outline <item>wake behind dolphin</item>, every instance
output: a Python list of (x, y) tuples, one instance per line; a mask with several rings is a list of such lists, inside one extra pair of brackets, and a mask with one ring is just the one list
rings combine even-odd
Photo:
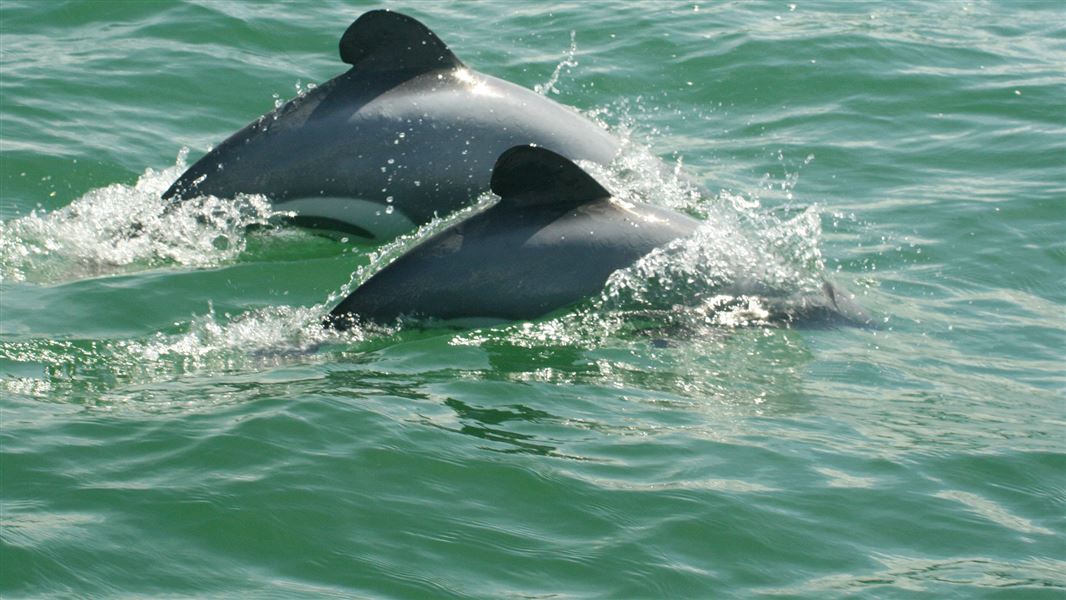
[(616, 156), (620, 142), (600, 127), (573, 110), (525, 88), (467, 68), (434, 33), (412, 17), (381, 9), (363, 14), (347, 29), (340, 41), (340, 56), (353, 68), (244, 127), (196, 162), (164, 193), (163, 198), (185, 199), (206, 194), (226, 198), (242, 193), (265, 195), (279, 211), (291, 211), (299, 224), (351, 232), (364, 237), (387, 239), (469, 204), (481, 193), (488, 191), (492, 167), (499, 154), (520, 143), (550, 146), (569, 158), (607, 164)]

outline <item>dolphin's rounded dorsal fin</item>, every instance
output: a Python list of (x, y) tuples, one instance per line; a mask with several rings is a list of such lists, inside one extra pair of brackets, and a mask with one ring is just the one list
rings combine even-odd
[(552, 151), (532, 145), (522, 145), (510, 148), (499, 157), (493, 169), (490, 186), (492, 191), (501, 197), (501, 204), (516, 206), (578, 205), (610, 197), (611, 193), (579, 166), (570, 160)]
[(348, 27), (341, 39), (339, 45), (341, 59), (363, 72), (384, 71), (415, 71), (424, 72), (438, 69), (463, 68), (463, 64), (431, 30), (414, 18), (388, 10), (375, 10), (363, 14)]

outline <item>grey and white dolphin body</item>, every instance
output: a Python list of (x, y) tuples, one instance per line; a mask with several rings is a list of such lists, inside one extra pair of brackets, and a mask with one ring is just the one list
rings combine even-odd
[(612, 272), (630, 265), (654, 249), (695, 231), (700, 222), (676, 212), (645, 204), (631, 204), (616, 199), (580, 167), (551, 150), (521, 145), (502, 153), (492, 173), (491, 190), (502, 198), (497, 204), (424, 240), (362, 284), (331, 312), (326, 325), (346, 330), (356, 318), (385, 323), (401, 315), (425, 316), (443, 319), (490, 318), (511, 320), (535, 318), (600, 292)]
[[(701, 222), (665, 208), (619, 200), (573, 162), (549, 150), (532, 146), (517, 146), (501, 154), (492, 173), (491, 190), (502, 198), (494, 205), (423, 240), (366, 281), (332, 310), (324, 325), (343, 331), (359, 321), (387, 323), (401, 316), (430, 317), (448, 321), (475, 319), (516, 320), (537, 318), (601, 292), (612, 272), (628, 267), (658, 247), (695, 233)], [(818, 292), (770, 300), (771, 320), (782, 323), (870, 325), (869, 317), (826, 281)]]
[(267, 195), (277, 210), (294, 212), (298, 224), (350, 232), (366, 237), (387, 239), (471, 203), (480, 193), (488, 191), (492, 167), (497, 157), (512, 145), (533, 144), (551, 147), (570, 158), (608, 164), (618, 152), (619, 141), (579, 113), (523, 87), (468, 69), (433, 32), (412, 17), (384, 10), (365, 12), (349, 27), (340, 40), (340, 57), (351, 69), (246, 126), (196, 162), (162, 196), (181, 200), (205, 194), (228, 198), (244, 192)]

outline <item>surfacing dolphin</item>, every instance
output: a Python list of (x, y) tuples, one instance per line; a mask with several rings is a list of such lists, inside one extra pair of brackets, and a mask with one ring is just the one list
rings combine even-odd
[(340, 41), (340, 57), (353, 68), (250, 123), (192, 165), (162, 196), (181, 200), (205, 194), (228, 198), (244, 192), (266, 195), (278, 210), (295, 212), (298, 224), (350, 232), (364, 237), (386, 239), (472, 203), (480, 193), (488, 191), (492, 167), (499, 154), (520, 143), (550, 146), (570, 158), (608, 164), (618, 152), (619, 141), (576, 111), (520, 86), (468, 69), (433, 32), (415, 19), (395, 12), (380, 10), (365, 13), (349, 26)]
[(655, 248), (694, 232), (700, 222), (665, 208), (619, 201), (581, 168), (559, 154), (539, 147), (519, 146), (502, 153), (493, 170), (490, 189), (502, 198), (493, 206), (424, 240), (357, 288), (331, 312), (326, 324), (345, 330), (355, 318), (387, 323), (401, 315), (429, 316), (442, 319), (489, 318), (512, 320), (535, 318), (599, 292), (612, 272), (630, 265)]
[[(628, 267), (653, 250), (695, 232), (701, 222), (665, 208), (619, 200), (571, 160), (549, 150), (527, 145), (509, 149), (499, 157), (491, 176), (491, 190), (502, 198), (493, 206), (426, 238), (367, 280), (332, 310), (324, 324), (343, 331), (359, 320), (386, 323), (404, 315), (452, 320), (481, 319), (513, 320), (534, 319), (601, 292), (612, 272)], [(820, 293), (778, 301), (774, 319), (786, 324), (795, 322), (869, 324), (869, 318), (826, 282)]]

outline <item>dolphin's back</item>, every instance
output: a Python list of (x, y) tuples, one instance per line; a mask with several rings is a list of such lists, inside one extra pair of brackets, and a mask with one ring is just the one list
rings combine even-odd
[[(601, 128), (573, 110), (515, 84), (469, 70), (430, 31), (412, 18), (375, 10), (356, 21), (342, 39), (342, 54), (353, 68), (246, 126), (190, 167), (163, 196), (179, 199), (208, 194), (226, 198), (242, 193), (264, 194), (282, 210), (294, 210), (307, 220), (322, 215), (374, 230), (374, 222), (367, 223), (367, 204), (404, 216), (413, 225), (467, 205), (487, 189), (494, 160), (508, 148), (522, 143), (553, 147), (570, 158), (610, 163), (619, 148), (618, 141)], [(377, 34), (385, 26), (392, 37)]]
[[(335, 322), (348, 314), (384, 323), (402, 315), (417, 315), (448, 319), (483, 317), (513, 320), (535, 318), (599, 292), (612, 272), (630, 265), (653, 249), (694, 232), (699, 222), (675, 212), (643, 204), (632, 205), (618, 201), (571, 161), (542, 148), (523, 147), (502, 155), (493, 175), (493, 190), (502, 196), (498, 204), (423, 241), (363, 284), (332, 311)], [(514, 176), (503, 176), (510, 169)]]
[(443, 319), (486, 317), (514, 320), (535, 318), (600, 292), (612, 272), (630, 265), (650, 251), (694, 230), (697, 223), (688, 217), (646, 205), (633, 205), (631, 221), (619, 220), (619, 208), (606, 199), (563, 214), (545, 209), (527, 210), (520, 214), (507, 211), (487, 211), (426, 241), (366, 282), (345, 301), (340, 311), (379, 321), (390, 321), (403, 314), (431, 316)]

